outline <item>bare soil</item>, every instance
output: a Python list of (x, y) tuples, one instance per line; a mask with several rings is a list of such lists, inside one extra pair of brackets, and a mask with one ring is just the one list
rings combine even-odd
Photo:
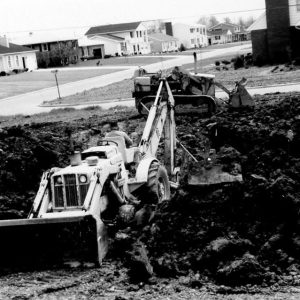
[[(199, 160), (202, 155), (202, 149), (207, 143), (218, 150), (220, 161), (226, 171), (235, 163), (241, 163), (244, 183), (225, 186), (218, 186), (205, 190), (192, 189), (182, 176), (182, 187), (173, 194), (172, 199), (158, 206), (151, 221), (141, 228), (133, 227), (125, 241), (113, 239), (110, 255), (102, 268), (98, 269), (80, 266), (76, 269), (60, 269), (2, 275), (0, 279), (0, 297), (14, 299), (50, 299), (62, 297), (69, 299), (249, 299), (300, 299), (300, 271), (299, 249), (300, 177), (300, 93), (286, 94), (273, 94), (255, 97), (257, 107), (253, 110), (233, 111), (222, 108), (217, 116), (206, 117), (197, 113), (177, 114), (176, 118), (178, 138)], [(22, 117), (12, 120), (2, 119), (0, 134), (0, 219), (26, 217), (38, 186), (42, 171), (55, 166), (65, 166), (68, 162), (70, 132), (75, 139), (76, 147), (83, 149), (94, 144), (101, 134), (102, 124), (108, 120), (121, 120), (127, 132), (142, 132), (146, 118), (139, 116), (132, 108), (106, 111), (96, 110), (79, 112), (59, 110), (55, 113), (31, 117)], [(205, 125), (217, 122), (217, 134)], [(154, 274), (147, 274), (145, 264), (151, 264)], [(183, 152), (178, 150), (178, 160), (185, 161)], [(136, 255), (141, 246), (146, 250), (143, 255)], [(158, 152), (159, 157), (164, 153)]]

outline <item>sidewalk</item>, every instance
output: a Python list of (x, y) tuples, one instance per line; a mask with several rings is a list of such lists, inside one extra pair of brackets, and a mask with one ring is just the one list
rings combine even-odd
[[(57, 87), (52, 87), (28, 93), (7, 98), (0, 100), (0, 115), (32, 114), (49, 111), (49, 108), (39, 107), (39, 105), (45, 101), (49, 101), (57, 99)], [(130, 67), (125, 70), (104, 75), (60, 85), (60, 91), (61, 97), (69, 96), (88, 90), (108, 85), (126, 79), (130, 79), (133, 75), (135, 68), (130, 68)], [(189, 56), (177, 56), (176, 58), (172, 57), (172, 59), (144, 66), (141, 66), (149, 72), (157, 72), (157, 71), (174, 67), (193, 62), (193, 55)], [(203, 59), (221, 55), (235, 54), (245, 48), (250, 47), (247, 45), (241, 45), (232, 47), (224, 49), (218, 49), (211, 51), (202, 53), (199, 55), (199, 59)]]

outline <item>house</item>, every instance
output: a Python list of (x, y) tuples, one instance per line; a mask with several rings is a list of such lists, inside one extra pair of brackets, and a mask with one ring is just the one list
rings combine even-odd
[(95, 42), (95, 44), (92, 42), (86, 45), (81, 44), (83, 49), (86, 53), (95, 53), (99, 57), (103, 57), (106, 55), (121, 55), (144, 54), (148, 54), (151, 52), (150, 45), (148, 39), (147, 29), (142, 22), (132, 22), (130, 23), (125, 23), (106, 25), (91, 27), (85, 34), (88, 39)]
[(152, 53), (163, 52), (171, 52), (178, 51), (179, 47), (179, 43), (177, 38), (174, 37), (166, 34), (160, 33), (154, 33), (149, 35), (149, 40), (151, 48)]
[[(165, 23), (166, 27), (166, 33), (175, 37), (179, 40), (179, 43), (184, 45), (184, 47), (189, 49), (193, 48), (197, 48), (204, 47), (208, 45), (207, 30), (205, 25), (197, 24), (192, 24), (174, 23), (176, 24)], [(172, 34), (169, 33), (171, 30)]]
[(33, 70), (38, 68), (37, 67), (36, 50), (26, 47), (14, 44), (9, 42), (7, 37), (0, 37), (0, 72), (4, 72), (8, 73), (16, 69), (20, 70), (23, 69)]
[(300, 31), (298, 27), (300, 23), (300, 0), (265, 0), (266, 4), (266, 10), (248, 29), (251, 33), (252, 44), (254, 61), (262, 63), (270, 62), (271, 63), (280, 63), (288, 61), (295, 58), (300, 59)]
[(230, 23), (226, 23), (224, 22), (211, 27), (208, 30), (208, 40), (210, 45), (213, 44), (221, 44), (234, 42), (243, 41), (248, 39), (247, 31), (242, 26), (235, 24)]
[(10, 40), (16, 44), (32, 48), (40, 52), (47, 52), (60, 46), (65, 45), (76, 50), (78, 47), (78, 37), (72, 32), (50, 31), (45, 32), (28, 32), (28, 33), (10, 37)]

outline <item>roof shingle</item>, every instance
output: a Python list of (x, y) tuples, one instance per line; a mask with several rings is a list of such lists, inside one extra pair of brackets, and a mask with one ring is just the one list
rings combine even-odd
[(87, 31), (85, 35), (100, 34), (105, 34), (117, 32), (129, 31), (134, 30), (139, 26), (141, 22), (132, 22), (130, 23), (124, 23), (116, 24), (104, 25), (100, 26), (92, 27)]
[(7, 47), (0, 45), (0, 55), (7, 54), (17, 53), (22, 52), (37, 51), (28, 47), (26, 47), (11, 43), (9, 43), (9, 47)]

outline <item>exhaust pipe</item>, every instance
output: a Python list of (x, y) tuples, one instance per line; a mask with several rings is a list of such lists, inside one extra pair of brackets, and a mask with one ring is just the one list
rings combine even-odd
[(77, 166), (81, 164), (81, 153), (79, 151), (75, 151), (71, 156), (70, 154), (70, 158), (69, 156), (71, 166)]

